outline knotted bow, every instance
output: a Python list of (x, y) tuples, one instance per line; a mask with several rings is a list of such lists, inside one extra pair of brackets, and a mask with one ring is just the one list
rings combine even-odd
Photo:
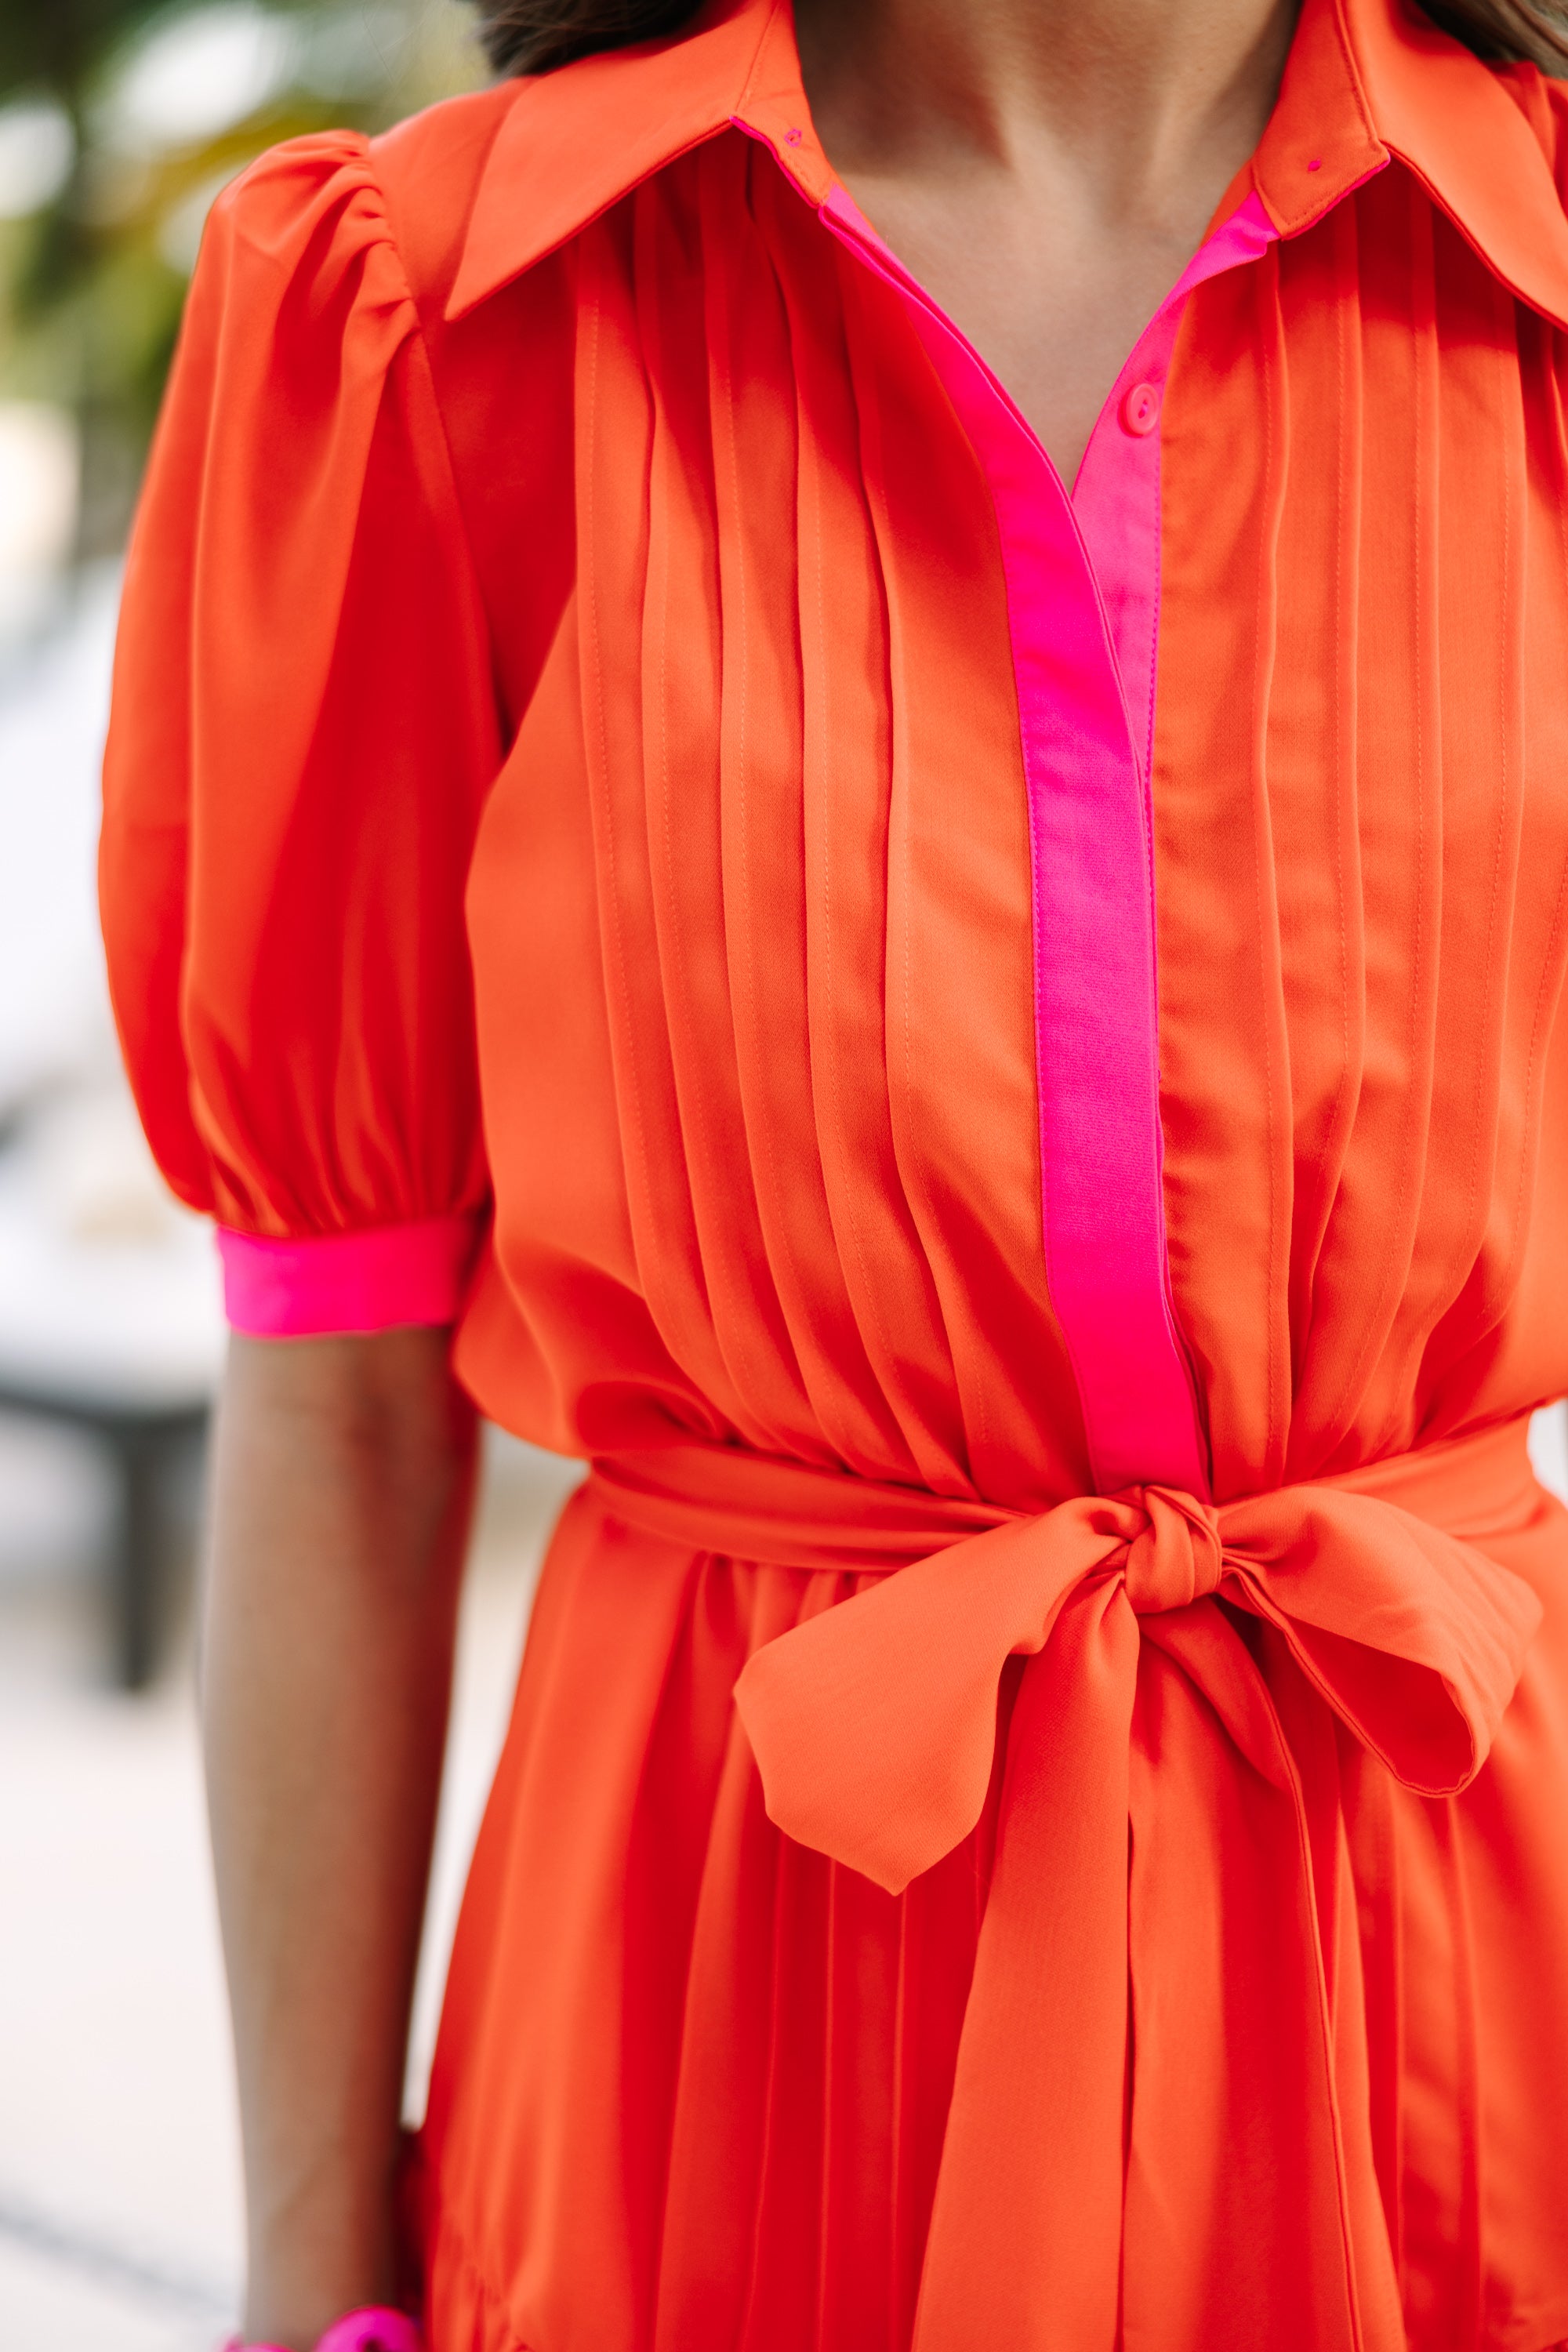
[(1028, 1518), (718, 1449), (685, 1447), (597, 1468), (611, 1510), (731, 1556), (816, 1565), (907, 1566), (755, 1652), (735, 1688), (773, 1819), (788, 1835), (898, 1891), (962, 1841), (980, 1820), (993, 1773), (1000, 1675), (1010, 1654), (1027, 1656), (1008, 1732), (994, 1868), (961, 2043), (917, 2317), (915, 2352), (1197, 2352), (1197, 2347), (1298, 2352), (1390, 2352), (1405, 2342), (1365, 2116), (1365, 2035), (1340, 1802), (1339, 1725), (1408, 1789), (1436, 1796), (1462, 1789), (1483, 1763), (1541, 1615), (1527, 1584), (1447, 1528), (1491, 1520), (1532, 1492), (1519, 1425), (1334, 1480), (1292, 1486), (1216, 1508), (1158, 1486), (1071, 1501)]

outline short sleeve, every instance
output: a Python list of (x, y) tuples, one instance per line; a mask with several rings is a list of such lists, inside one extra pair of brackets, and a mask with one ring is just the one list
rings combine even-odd
[(263, 158), (219, 200), (209, 223), (129, 557), (105, 772), (100, 893), (112, 998), (132, 1084), (154, 1153), (176, 1193), (219, 1221), (231, 1321), (274, 1334), (450, 1320), (487, 1198), (463, 896), (479, 815), (500, 759), (493, 661), (417, 316), (363, 138), (345, 132), (293, 142)]

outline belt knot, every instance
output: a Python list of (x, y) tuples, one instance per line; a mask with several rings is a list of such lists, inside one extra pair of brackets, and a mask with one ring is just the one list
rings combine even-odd
[(1124, 1572), (1127, 1598), (1135, 1614), (1152, 1615), (1181, 1609), (1216, 1591), (1224, 1570), (1224, 1555), (1216, 1511), (1183, 1490), (1151, 1485), (1130, 1489), (1118, 1498), (1142, 1513), (1144, 1524), (1128, 1543)]

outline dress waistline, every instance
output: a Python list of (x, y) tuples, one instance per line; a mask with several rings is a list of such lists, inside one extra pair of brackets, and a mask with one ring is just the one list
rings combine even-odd
[(1275, 2352), (1394, 2352), (1406, 2341), (1369, 2133), (1365, 2000), (1344, 1915), (1343, 1786), (1374, 1809), (1386, 1780), (1435, 1798), (1464, 1789), (1483, 1765), (1542, 1616), (1536, 1594), (1477, 1544), (1521, 1525), (1539, 1505), (1521, 1421), (1341, 1475), (1215, 1506), (1158, 1485), (1068, 1500), (1037, 1516), (858, 1478), (733, 1447), (684, 1443), (595, 1462), (589, 1488), (605, 1512), (658, 1538), (742, 1560), (876, 1575), (875, 1582), (757, 1650), (735, 1686), (772, 1819), (789, 1836), (899, 1892), (975, 1827), (993, 1780), (999, 1678), (1010, 1654), (1026, 1657), (1007, 1737), (994, 1864), (958, 2058), (914, 2334), (915, 2352), (1193, 2351), (1198, 2345), (1268, 2343)]

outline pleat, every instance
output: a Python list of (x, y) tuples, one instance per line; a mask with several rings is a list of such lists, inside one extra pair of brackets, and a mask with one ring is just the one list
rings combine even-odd
[(1025, 798), (998, 543), (977, 465), (908, 322), (747, 141), (715, 140), (584, 233), (578, 257), (579, 663), (605, 993), (636, 1266), (658, 1336), (702, 1404), (752, 1444), (948, 1491), (1049, 1500), (1083, 1484), (1077, 1393), (1043, 1280)]
[[(1568, 2205), (1561, 2188), (1568, 2173), (1568, 2021), (1559, 1955), (1568, 1948), (1568, 1893), (1562, 1868), (1562, 1803), (1542, 1794), (1568, 1787), (1568, 1598), (1559, 1576), (1542, 1577), (1536, 1570), (1547, 1612), (1484, 1774), (1454, 1809), (1451, 1863), (1462, 1892), (1468, 1957), (1467, 2061), (1472, 2074), (1479, 2158), (1476, 2200), (1484, 2264), (1479, 2293), (1488, 2334), (1505, 2342), (1542, 2343), (1562, 2333), (1561, 2281), (1568, 2265)], [(1537, 1512), (1548, 1558), (1568, 1536), (1560, 1504), (1542, 1494)], [(1528, 1546), (1500, 1545), (1500, 1556), (1530, 1573)]]
[(1367, 2070), (1367, 2122), (1389, 2245), (1398, 2279), (1405, 2277), (1403, 2181), (1405, 2162), (1402, 2102), (1404, 2055), (1404, 1964), (1400, 1933), (1400, 1848), (1390, 1775), (1348, 1733), (1337, 1728), (1344, 1854), (1352, 1890)]
[[(830, 1257), (842, 1272), (842, 1304), (825, 1343), (825, 1374), (843, 1383), (863, 1360), (876, 1432), (863, 1436), (834, 1408), (847, 1461), (862, 1467), (873, 1449), (912, 1478), (951, 1462), (951, 1441), (930, 1428), (921, 1395), (905, 1376), (912, 1348), (888, 1305), (914, 1280), (921, 1339), (942, 1337), (928, 1269), (909, 1220), (895, 1165), (885, 1086), (866, 1086), (864, 1072), (885, 1069), (884, 935), (890, 770), (886, 601), (878, 545), (860, 476), (858, 422), (850, 393), (836, 247), (827, 251), (817, 225), (776, 173), (751, 177), (762, 229), (779, 257), (797, 413), (797, 637), (801, 667), (801, 840), (805, 967), (803, 1060), (809, 1072), (816, 1172), (806, 1202), (814, 1230), (799, 1244), (811, 1267)], [(847, 1326), (850, 1353), (835, 1345)]]
[(1362, 781), (1357, 755), (1363, 470), (1366, 422), (1359, 307), (1358, 213), (1350, 204), (1336, 208), (1322, 236), (1287, 244), (1280, 253), (1280, 295), (1291, 415), (1300, 420), (1287, 470), (1276, 585), (1281, 649), (1268, 701), (1268, 793), (1276, 855), (1282, 981), (1290, 1018), (1290, 1067), (1295, 1158), (1289, 1299), (1294, 1389), (1290, 1469), (1300, 1441), (1302, 1370), (1320, 1333), (1318, 1265), (1340, 1183), (1360, 1097), (1366, 1041), (1365, 934), (1358, 804)]
[(1504, 512), (1507, 610), (1498, 613), (1498, 726), (1504, 779), (1518, 775), (1518, 839), (1509, 916), (1508, 982), (1498, 1057), (1495, 1131), (1487, 1185), (1486, 1218), (1473, 1272), (1425, 1350), (1417, 1411), (1439, 1390), (1447, 1413), (1465, 1410), (1484, 1381), (1497, 1375), (1495, 1339), (1524, 1307), (1516, 1346), (1539, 1346), (1540, 1321), (1555, 1286), (1548, 1273), (1526, 1286), (1527, 1252), (1542, 1248), (1540, 1158), (1554, 1139), (1548, 1125), (1547, 1084), (1568, 959), (1568, 811), (1561, 783), (1568, 766), (1568, 712), (1560, 686), (1568, 652), (1568, 467), (1564, 467), (1561, 336), (1522, 308), (1501, 303), (1496, 327), (1497, 363), (1491, 440), (1504, 460), (1497, 493)]
[[(488, 1148), (513, 1171), (497, 1214), (492, 1247), (457, 1339), (457, 1370), (496, 1417), (528, 1429), (534, 1442), (560, 1452), (658, 1437), (672, 1423), (715, 1438), (728, 1433), (729, 1418), (674, 1360), (649, 1304), (668, 1289), (639, 1276), (606, 982), (616, 965), (605, 953), (604, 891), (595, 869), (594, 796), (588, 788), (584, 725), (582, 606), (575, 594), (569, 602), (516, 743), (487, 804), (467, 904), (471, 935), (482, 943), (483, 984), (476, 992), (480, 1055), (490, 1069), (505, 1068), (510, 1082), (487, 1097)], [(584, 781), (571, 792), (541, 792), (538, 778), (561, 766)], [(537, 882), (527, 924), (518, 921), (517, 873)], [(603, 1379), (606, 1360), (616, 1364), (615, 1382)]]
[(1157, 874), (1183, 877), (1156, 889), (1167, 1238), (1175, 1305), (1208, 1397), (1215, 1495), (1251, 1490), (1282, 1473), (1290, 1376), (1289, 1293), (1290, 1182), (1289, 1086), (1268, 778), (1268, 694), (1276, 669), (1277, 571), (1288, 448), (1289, 388), (1281, 365), (1278, 259), (1212, 280), (1192, 296), (1177, 343), (1164, 426), (1161, 618), (1152, 807)]
[[(805, 696), (796, 521), (803, 457), (790, 313), (783, 278), (805, 279), (795, 300), (831, 320), (837, 306), (831, 257), (809, 214), (748, 142), (720, 142), (698, 158), (707, 301), (704, 323), (714, 452), (714, 509), (722, 625), (721, 734), (723, 939), (736, 1037), (739, 1116), (768, 1260), (811, 1412), (842, 1459), (854, 1465), (911, 1460), (850, 1308), (828, 1208), (822, 1147), (801, 1075), (810, 1068), (809, 1008), (811, 936), (807, 908), (804, 761)], [(887, 803), (879, 727), (846, 736), (834, 748), (873, 824)], [(816, 253), (779, 249), (781, 202), (815, 235)], [(844, 446), (815, 458), (844, 464)]]
[[(1152, 2344), (1252, 2345), (1268, 2312), (1271, 2345), (1312, 2347), (1342, 2340), (1348, 2282), (1364, 2352), (1405, 2352), (1397, 2295), (1375, 2183), (1347, 2155), (1342, 2115), (1292, 2147), (1283, 2178), (1276, 2156), (1249, 2155), (1260, 2118), (1289, 2105), (1307, 2115), (1324, 2064), (1323, 2005), (1331, 2018), (1334, 1985), (1319, 1976), (1296, 1853), (1296, 1804), (1302, 1804), (1312, 1852), (1310, 1898), (1332, 1928), (1338, 1797), (1331, 1727), (1321, 1699), (1262, 1643), (1263, 1683), (1243, 1664), (1235, 1688), (1256, 1725), (1289, 1748), (1297, 1785), (1258, 1769), (1270, 1759), (1242, 1732), (1242, 1711), (1225, 1717), (1195, 1696), (1183, 1665), (1209, 1653), (1240, 1662), (1241, 1643), (1229, 1628), (1177, 1614), (1145, 1622), (1131, 1759), (1134, 2067), (1125, 2228), (1123, 2331), (1127, 2352)], [(1236, 1900), (1237, 1854), (1260, 1874), (1244, 1900)], [(1360, 2189), (1348, 2245), (1341, 2234), (1342, 2200)], [(1288, 2308), (1279, 2301), (1279, 2281), (1289, 2278), (1294, 2294)]]
[(1466, 1911), (1457, 1877), (1454, 1801), (1415, 1800), (1397, 1791), (1401, 1850), (1401, 1941), (1405, 1989), (1402, 2107), (1406, 2167), (1402, 2183), (1405, 2310), (1413, 2352), (1441, 2352), (1474, 2345), (1478, 2126), (1473, 2072), (1475, 2037)]
[[(766, 1819), (754, 1765), (737, 1719), (731, 1714), (714, 1805), (701, 1822), (703, 1850), (700, 1898), (689, 1923), (668, 1916), (654, 1929), (662, 1958), (681, 1982), (677, 2024), (668, 2038), (674, 2068), (670, 2100), (652, 2120), (668, 2134), (668, 2189), (658, 2200), (651, 2176), (642, 2187), (658, 2228), (657, 2352), (678, 2352), (688, 2345), (742, 2341), (754, 2289), (759, 2214), (768, 2183), (770, 2128), (778, 2100), (778, 2071), (794, 2060), (797, 2088), (820, 2080), (819, 2042), (809, 2017), (793, 2019), (793, 2048), (781, 2050), (770, 2027), (781, 1973), (800, 1952), (820, 1945), (821, 1874), (805, 1888), (805, 1914), (784, 1880), (780, 1842)], [(752, 1590), (748, 1648), (782, 1632), (832, 1598), (833, 1579), (793, 1579), (779, 1573)], [(787, 2177), (808, 2193), (816, 2168), (810, 2129)], [(793, 1990), (820, 1994), (820, 1968), (809, 1961)], [(657, 1870), (659, 1818), (649, 1812), (643, 1844)], [(734, 1580), (715, 1564), (703, 1573), (706, 1584), (730, 1587)], [(678, 1759), (679, 1716), (672, 1713), (667, 1736)]]
[[(698, 1389), (753, 1443), (766, 1443), (765, 1425), (746, 1405), (720, 1344), (689, 1174), (669, 1017), (661, 989), (648, 986), (648, 974), (661, 971), (655, 880), (649, 858), (641, 665), (650, 533), (650, 482), (654, 419), (631, 284), (630, 215), (625, 208), (584, 234), (580, 250), (578, 339), (580, 642), (584, 756), (593, 818), (605, 991), (622, 1129), (627, 1199), (638, 1269), (650, 1312), (671, 1354)], [(747, 1202), (734, 1203), (736, 1230), (743, 1230)]]
[[(513, 1719), (479, 1838), (454, 1948), (432, 2080), (426, 2137), (440, 2201), (426, 2232), (438, 2275), (449, 2213), (467, 2263), (504, 2292), (508, 2321), (521, 2343), (568, 2347), (645, 2344), (668, 2124), (649, 2126), (662, 2052), (679, 2041), (681, 1976), (661, 1964), (661, 1940), (690, 1934), (682, 1841), (706, 1842), (719, 1747), (728, 1731), (728, 1682), (715, 1687), (707, 1711), (692, 1707), (680, 1661), (691, 1648), (693, 1566), (689, 1554), (611, 1528), (586, 1496), (569, 1504), (541, 1582)], [(657, 1810), (666, 1838), (653, 1866), (642, 1847), (646, 1779), (660, 1754), (659, 1730), (678, 1706), (685, 1726), (679, 1790)], [(437, 2306), (437, 2342), (461, 2344)], [(628, 2175), (643, 2184), (640, 2198), (627, 2198)]]
[(1084, 1485), (1088, 1457), (1075, 1388), (1045, 1283), (1032, 986), (1033, 958), (1026, 798), (999, 545), (983, 476), (898, 299), (847, 255), (840, 265), (862, 468), (887, 598), (891, 789), (886, 857), (885, 1005), (888, 1103), (898, 1186), (931, 1282), (917, 1324), (895, 1332), (903, 1385), (925, 1377), (915, 1346), (944, 1354), (944, 1381), (921, 1389), (922, 1417), (950, 1459), (921, 1473), (938, 1491), (962, 1491), (966, 1476), (985, 1492), (1042, 1501)]
[(734, 1679), (752, 1651), (857, 1590), (855, 1579), (739, 1565), (627, 1535), (586, 1497), (571, 1506), (544, 1571), (514, 1718), (483, 1827), (457, 1939), (424, 2141), (430, 2204), (425, 2226), (433, 2340), (476, 2352), (625, 2346), (628, 2352), (901, 2352), (908, 2344), (994, 1834), (995, 1787), (982, 1828), (898, 1899), (782, 1835), (766, 1818), (754, 1763), (731, 1702)]
[[(1506, 1187), (1517, 1172), (1519, 1133), (1510, 1104), (1521, 972), (1512, 935), (1521, 879), (1523, 799), (1521, 614), (1522, 605), (1524, 453), (1512, 299), (1479, 266), (1455, 229), (1438, 218), (1433, 227), (1436, 326), (1444, 356), (1437, 414), (1439, 686), (1442, 701), (1442, 924), (1436, 1015), (1443, 1049), (1435, 1060), (1431, 1118), (1447, 1150), (1426, 1160), (1420, 1231), (1405, 1301), (1375, 1404), (1374, 1444), (1408, 1444), (1451, 1347), (1475, 1339), (1481, 1268), (1499, 1181)], [(1455, 1318), (1422, 1377), (1412, 1376), (1439, 1326)]]
[(1380, 2141), (1378, 2094), (1386, 2100), (1390, 2087), (1377, 2067), (1386, 2053), (1373, 2049), (1361, 1895), (1352, 1862), (1345, 1773), (1350, 1750), (1383, 1779), (1384, 1810), (1390, 1783), (1384, 1768), (1342, 1735), (1342, 1727), (1301, 1673), (1276, 1630), (1265, 1627), (1251, 1638), (1300, 1780), (1310, 1847), (1312, 1887), (1332, 2043), (1340, 2142), (1358, 2310), (1367, 2345), (1404, 2347), (1397, 2255), (1398, 2168)]
[(1303, 1364), (1297, 1406), (1303, 1450), (1316, 1468), (1352, 1419), (1404, 1293), (1420, 1208), (1433, 1071), (1441, 894), (1441, 760), (1436, 602), (1436, 468), (1430, 211), (1404, 182), (1391, 176), (1359, 205), (1361, 366), (1379, 394), (1366, 408), (1363, 525), (1352, 557), (1361, 574), (1355, 751), (1358, 772), (1358, 851), (1363, 898), (1365, 1044), (1354, 1124), (1319, 1259), (1314, 1344)]
[[(737, 1726), (728, 1745), (708, 1834), (701, 1892), (689, 1940), (666, 1931), (687, 1978), (658, 2258), (657, 2352), (731, 2344), (748, 2352), (897, 2352), (907, 2345), (978, 1924), (976, 1838), (900, 1898), (781, 1836), (766, 1819), (751, 1753)], [(750, 1647), (853, 1592), (855, 1581), (710, 1564), (706, 1577), (736, 1580), (752, 1599)]]
[[(820, 1461), (835, 1458), (805, 1384), (779, 1290), (790, 1263), (773, 1212), (779, 1170), (755, 1150), (756, 1121), (746, 1083), (757, 1007), (747, 965), (760, 930), (786, 993), (801, 925), (789, 897), (799, 862), (790, 816), (798, 801), (798, 752), (788, 720), (799, 699), (792, 632), (766, 612), (764, 593), (726, 526), (734, 467), (721, 312), (743, 192), (734, 184), (714, 189), (709, 155), (697, 158), (704, 209), (669, 205), (646, 190), (637, 198), (637, 302), (656, 418), (652, 483), (653, 538), (641, 669), (647, 762), (646, 817), (658, 935), (691, 1193), (714, 1332), (736, 1387), (774, 1448)], [(791, 509), (792, 425), (775, 353), (759, 376), (749, 458), (768, 511)], [(752, 801), (773, 804), (759, 907), (737, 868), (736, 841), (749, 833)], [(784, 1021), (773, 1066), (786, 1088), (795, 1074)], [(769, 550), (771, 571), (789, 579), (793, 549), (787, 538)], [(705, 584), (693, 607), (692, 577)], [(808, 1163), (793, 1171), (811, 1182)]]

